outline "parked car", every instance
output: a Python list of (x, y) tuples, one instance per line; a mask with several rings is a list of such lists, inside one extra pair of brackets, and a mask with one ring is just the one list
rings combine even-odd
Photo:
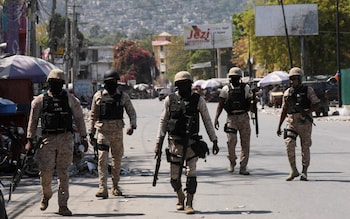
[(172, 93), (171, 89), (167, 88), (164, 88), (159, 92), (158, 97), (159, 101), (161, 101), (167, 97), (168, 95)]
[(320, 100), (319, 106), (317, 110), (315, 111), (316, 115), (316, 116), (320, 116), (322, 113), (322, 116), (328, 116), (329, 106), (330, 102), (337, 101), (338, 101), (338, 88), (337, 84), (332, 83), (325, 81), (304, 81), (303, 83), (304, 85), (312, 87)]

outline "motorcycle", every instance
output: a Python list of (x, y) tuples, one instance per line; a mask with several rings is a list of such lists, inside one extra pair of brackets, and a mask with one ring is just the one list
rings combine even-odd
[(29, 152), (25, 154), (25, 145), (23, 142), (22, 137), (24, 134), (24, 129), (21, 127), (16, 127), (12, 125), (6, 126), (0, 124), (0, 171), (9, 172), (15, 172), (15, 176), (19, 171), (21, 176), (24, 174), (31, 177), (35, 177), (39, 175), (39, 171), (38, 167), (36, 163), (36, 151), (37, 147), (40, 142), (40, 139), (37, 139), (36, 143), (34, 144), (34, 148)]

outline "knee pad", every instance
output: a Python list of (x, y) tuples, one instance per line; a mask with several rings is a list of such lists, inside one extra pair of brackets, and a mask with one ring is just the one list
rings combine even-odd
[(180, 188), (181, 190), (182, 184), (181, 186), (181, 181), (178, 179), (171, 179), (170, 184), (171, 182), (171, 185), (175, 192), (179, 190)]
[(187, 177), (186, 185), (186, 189), (187, 193), (191, 194), (195, 194), (196, 193), (197, 183), (196, 177)]
[(295, 131), (291, 129), (284, 129), (284, 137), (283, 135), (284, 139), (290, 138), (295, 141), (296, 141), (296, 139), (298, 135), (299, 134)]
[(104, 144), (99, 144), (97, 145), (98, 149), (98, 150), (105, 151), (109, 151), (109, 146)]

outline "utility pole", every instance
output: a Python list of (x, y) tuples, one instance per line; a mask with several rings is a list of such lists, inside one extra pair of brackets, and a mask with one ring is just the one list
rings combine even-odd
[(284, 8), (283, 2), (284, 1), (280, 0), (279, 1), (281, 5), (283, 16), (285, 30), (287, 43), (289, 56), (290, 62), (290, 68), (294, 67), (293, 66), (293, 63), (291, 51), (289, 39), (287, 24), (286, 25), (286, 20)]
[(212, 37), (213, 53), (213, 60), (214, 58), (213, 63), (213, 67), (214, 71), (213, 73), (213, 77), (216, 78), (216, 75), (215, 68), (217, 64), (216, 61), (216, 57), (215, 42), (215, 33), (212, 33)]
[(54, 22), (53, 18), (55, 13), (56, 5), (56, 0), (53, 0), (52, 3), (51, 19), (50, 26), (50, 49), (51, 59), (51, 63), (55, 64), (54, 63), (54, 57), (55, 53), (54, 44), (55, 43), (54, 38)]
[(77, 52), (76, 35), (76, 15), (75, 8), (76, 10), (76, 6), (74, 3), (73, 8), (73, 18), (71, 26), (71, 38), (72, 52), (71, 50), (73, 64), (72, 65), (71, 79), (71, 83), (73, 83), (77, 74)]
[(37, 6), (37, 0), (31, 0), (28, 4), (27, 13), (28, 11), (27, 18), (27, 28), (26, 33), (27, 31), (26, 48), (26, 54), (29, 56), (37, 57), (36, 44), (36, 27), (37, 15), (36, 13), (38, 9)]
[(338, 70), (337, 74), (338, 78), (338, 99), (339, 107), (342, 107), (342, 80), (341, 82), (342, 77), (340, 63), (340, 44), (339, 20), (339, 4), (338, 0), (336, 0), (336, 33), (337, 51), (337, 66)]
[(69, 71), (70, 67), (69, 62), (70, 64), (70, 59), (69, 42), (69, 27), (68, 10), (68, 0), (65, 0), (65, 35), (65, 44), (64, 61), (65, 73), (67, 74), (68, 78), (67, 85), (71, 80), (71, 76)]

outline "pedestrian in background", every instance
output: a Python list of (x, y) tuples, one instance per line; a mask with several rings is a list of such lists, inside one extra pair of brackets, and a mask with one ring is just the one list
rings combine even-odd
[(47, 78), (48, 85), (48, 89), (47, 93), (41, 94), (32, 101), (28, 125), (26, 150), (29, 151), (33, 148), (33, 140), (36, 136), (39, 119), (41, 119), (42, 138), (42, 142), (38, 150), (37, 161), (40, 172), (40, 177), (42, 189), (42, 197), (39, 208), (43, 211), (47, 209), (49, 201), (53, 194), (52, 189), (52, 179), (55, 167), (58, 178), (58, 201), (59, 209), (58, 214), (65, 216), (71, 216), (72, 214), (68, 207), (67, 203), (69, 196), (69, 168), (73, 160), (73, 118), (81, 137), (81, 142), (85, 147), (85, 153), (89, 147), (86, 138), (87, 133), (85, 125), (83, 112), (79, 100), (67, 91), (62, 89), (65, 82), (64, 72), (55, 68), (49, 74)]
[(104, 89), (98, 91), (94, 94), (91, 107), (90, 122), (90, 129), (89, 134), (90, 138), (97, 138), (99, 187), (95, 197), (108, 198), (107, 180), (108, 176), (108, 162), (109, 150), (111, 151), (112, 157), (112, 165), (111, 169), (112, 179), (112, 194), (115, 196), (122, 196), (122, 192), (119, 186), (122, 156), (124, 152), (123, 139), (123, 129), (125, 125), (123, 120), (124, 108), (130, 119), (130, 125), (127, 129), (127, 134), (132, 136), (134, 128), (136, 130), (136, 113), (128, 94), (117, 89), (117, 82), (120, 80), (118, 72), (113, 70), (108, 70), (104, 76)]
[[(194, 214), (193, 203), (194, 196), (197, 188), (197, 180), (196, 165), (198, 160), (198, 156), (191, 145), (194, 145), (199, 136), (199, 113), (201, 116), (208, 135), (213, 144), (212, 152), (215, 156), (219, 151), (217, 143), (217, 138), (204, 98), (199, 94), (192, 91), (192, 77), (190, 73), (186, 71), (180, 71), (175, 76), (174, 82), (178, 90), (176, 93), (171, 94), (165, 98), (163, 109), (160, 119), (159, 129), (156, 141), (155, 153), (158, 153), (160, 139), (164, 139), (167, 132), (168, 134), (169, 147), (167, 150), (167, 159), (170, 164), (170, 182), (172, 187), (177, 194), (178, 201), (176, 205), (176, 210), (185, 210), (186, 214)], [(185, 190), (182, 189), (181, 176), (183, 165), (187, 166), (185, 174), (187, 178)], [(186, 197), (183, 191), (187, 192), (187, 200)]]
[(296, 145), (296, 139), (299, 135), (301, 144), (302, 166), (303, 166), (300, 180), (307, 181), (307, 172), (310, 162), (310, 149), (312, 142), (311, 137), (313, 120), (312, 117), (312, 112), (316, 110), (320, 101), (312, 87), (303, 85), (302, 82), (303, 70), (297, 67), (295, 67), (289, 70), (290, 87), (283, 93), (282, 109), (278, 126), (277, 131), (278, 136), (282, 135), (281, 126), (286, 118), (286, 128), (284, 131), (284, 138), (286, 146), (287, 154), (291, 169), (289, 176), (285, 179), (289, 182), (300, 175), (297, 168), (295, 151)]
[(249, 158), (250, 148), (250, 135), (251, 137), (250, 119), (248, 113), (250, 107), (250, 103), (252, 95), (249, 85), (246, 84), (241, 81), (242, 74), (242, 70), (238, 67), (234, 67), (229, 70), (228, 76), (230, 79), (230, 84), (224, 86), (221, 91), (219, 97), (219, 102), (217, 107), (216, 116), (214, 122), (216, 130), (219, 128), (219, 123), (218, 119), (223, 109), (227, 112), (227, 116), (226, 123), (223, 130), (227, 133), (228, 158), (230, 162), (228, 169), (229, 172), (233, 172), (236, 165), (236, 161), (237, 157), (235, 152), (237, 143), (237, 132), (239, 132), (241, 145), (240, 165), (240, 169), (239, 174), (243, 175), (247, 175), (251, 174), (247, 170), (247, 166)]

